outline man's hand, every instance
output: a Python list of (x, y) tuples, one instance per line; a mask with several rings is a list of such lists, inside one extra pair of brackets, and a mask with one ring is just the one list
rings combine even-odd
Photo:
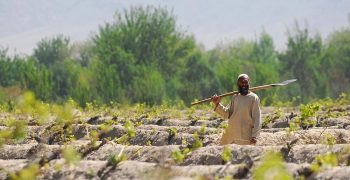
[(257, 141), (255, 137), (252, 137), (250, 141), (251, 144), (255, 145)]
[(214, 106), (218, 106), (219, 102), (220, 104), (221, 97), (215, 94), (215, 96), (214, 94), (211, 98), (211, 101), (216, 105)]

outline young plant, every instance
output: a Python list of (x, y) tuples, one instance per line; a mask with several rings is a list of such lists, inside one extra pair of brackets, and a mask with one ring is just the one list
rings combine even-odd
[(121, 162), (126, 160), (127, 158), (125, 154), (123, 152), (124, 148), (118, 153), (120, 154), (116, 155), (115, 154), (110, 156), (108, 159), (108, 164), (114, 167), (118, 165)]
[(126, 121), (124, 125), (124, 129), (125, 129), (129, 137), (134, 138), (136, 135), (136, 131), (134, 127), (134, 125), (131, 121), (127, 120), (129, 121)]
[(116, 142), (119, 144), (128, 145), (130, 144), (129, 141), (129, 136), (126, 134), (124, 134), (124, 135), (117, 139), (116, 138)]
[(2, 130), (0, 132), (0, 147), (7, 141), (9, 140), (19, 142), (23, 141), (26, 137), (26, 124), (24, 121), (16, 120), (12, 119), (7, 122), (8, 129)]
[(278, 119), (283, 116), (282, 110), (279, 108), (277, 108), (273, 114), (269, 114), (265, 117), (264, 118), (262, 125), (263, 129), (264, 127), (268, 127), (266, 126), (270, 123), (276, 122), (275, 121)]
[(230, 161), (231, 161), (232, 157), (232, 155), (231, 151), (229, 147), (225, 146), (222, 153), (222, 156), (221, 156), (224, 163), (226, 163)]
[(184, 160), (184, 159), (190, 151), (190, 149), (189, 148), (185, 148), (183, 151), (179, 150), (177, 150), (173, 151), (171, 155), (172, 157), (178, 164), (182, 164)]
[(99, 141), (99, 134), (96, 130), (92, 130), (94, 131), (91, 131), (89, 135), (90, 143), (94, 146), (96, 147), (97, 145), (97, 141)]
[(170, 141), (177, 133), (177, 129), (173, 127), (174, 128), (171, 128), (167, 129), (168, 134), (169, 134), (168, 138), (168, 142), (170, 142)]
[(317, 113), (320, 109), (321, 105), (318, 103), (310, 103), (305, 105), (303, 104), (302, 103), (300, 107), (302, 124), (300, 125), (305, 129), (310, 127), (314, 127), (316, 126), (317, 118)]
[(34, 164), (30, 166), (19, 171), (15, 173), (10, 173), (10, 179), (19, 180), (35, 180), (39, 173), (39, 166), (38, 164)]
[(323, 139), (322, 143), (325, 144), (329, 146), (333, 146), (336, 142), (336, 141), (333, 135), (332, 135), (328, 133), (326, 133)]
[(50, 106), (49, 105), (37, 100), (33, 92), (27, 91), (21, 96), (17, 102), (18, 106), (17, 105), (20, 114), (26, 115), (32, 117), (34, 120), (35, 118), (36, 123), (40, 125), (47, 123), (49, 115), (50, 110)]
[(337, 166), (338, 165), (338, 161), (337, 156), (335, 153), (329, 152), (327, 154), (319, 155), (316, 157), (315, 162), (311, 164), (311, 169), (313, 172), (317, 172), (323, 169)]
[(272, 152), (268, 152), (263, 158), (262, 163), (253, 170), (253, 179), (258, 179), (256, 180), (265, 179), (278, 179), (291, 180), (293, 179), (292, 175), (288, 173), (284, 165), (284, 163), (282, 157), (280, 153)]
[(299, 117), (297, 117), (294, 119), (295, 120), (289, 123), (289, 127), (285, 129), (287, 131), (288, 135), (289, 135), (296, 131), (300, 129), (300, 127), (301, 121)]
[(199, 137), (200, 136), (196, 133), (194, 133), (193, 137), (194, 135), (194, 142), (191, 147), (191, 150), (193, 150), (197, 149), (204, 146), (203, 145), (203, 144)]
[(62, 150), (62, 154), (66, 164), (72, 165), (72, 164), (74, 165), (81, 160), (81, 156), (76, 150), (69, 146), (67, 146)]
[(204, 135), (206, 131), (205, 132), (206, 128), (206, 126), (204, 123), (200, 128), (198, 132), (200, 135)]
[[(117, 167), (118, 164), (127, 159), (126, 155), (123, 153), (124, 149), (124, 146), (123, 148), (119, 153), (118, 155), (112, 154), (114, 155), (110, 155), (107, 162), (105, 166), (98, 171), (97, 174), (101, 179), (105, 179), (105, 176), (109, 174), (107, 173), (109, 172)], [(111, 167), (110, 171), (109, 169), (107, 172), (106, 169), (109, 167)]]

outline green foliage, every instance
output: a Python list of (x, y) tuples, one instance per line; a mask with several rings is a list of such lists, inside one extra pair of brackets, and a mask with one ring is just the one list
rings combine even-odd
[(166, 96), (165, 95), (165, 82), (162, 76), (157, 70), (145, 67), (140, 70), (138, 70), (139, 75), (136, 75), (136, 76), (132, 84), (132, 89), (136, 90), (134, 91), (133, 92), (135, 101), (140, 102), (144, 102), (148, 104), (160, 104), (162, 101), (162, 97)]
[(226, 163), (230, 161), (231, 161), (232, 157), (232, 155), (231, 151), (229, 147), (225, 146), (224, 148), (221, 156), (223, 161)]
[(275, 120), (276, 120), (282, 117), (283, 115), (283, 113), (281, 109), (279, 108), (277, 108), (273, 114), (268, 114), (268, 115), (264, 117), (262, 124), (262, 127), (266, 127), (267, 125), (267, 124), (275, 122)]
[(199, 139), (199, 135), (196, 133), (193, 134), (194, 140), (194, 141), (191, 147), (191, 150), (193, 150), (197, 149), (204, 146), (203, 145), (203, 144), (200, 138)]
[(311, 164), (311, 169), (313, 172), (317, 172), (323, 169), (325, 169), (336, 166), (338, 165), (338, 161), (337, 156), (335, 153), (328, 152), (328, 153), (321, 155), (317, 155), (317, 156), (314, 163)]
[(300, 106), (301, 116), (303, 119), (314, 118), (315, 118), (317, 114), (316, 114), (320, 109), (320, 104), (315, 104), (311, 103), (309, 104), (305, 104), (307, 105), (301, 104)]
[(326, 56), (321, 62), (323, 66), (323, 72), (328, 77), (324, 79), (328, 84), (327, 88), (331, 94), (327, 95), (334, 98), (340, 94), (344, 92), (348, 94), (350, 93), (349, 89), (350, 75), (348, 70), (350, 67), (350, 60), (349, 56), (350, 48), (350, 30), (349, 26), (345, 27), (335, 31), (328, 36), (328, 43), (326, 47), (327, 51)]
[[(13, 103), (22, 91), (31, 91), (42, 101), (62, 104), (70, 98), (74, 99), (80, 106), (85, 107), (86, 103), (94, 101), (103, 104), (113, 101), (123, 105), (130, 104), (145, 103), (149, 105), (170, 104), (184, 107), (195, 99), (207, 98), (214, 94), (219, 94), (236, 90), (236, 78), (238, 74), (245, 73), (249, 74), (251, 78), (251, 86), (255, 86), (279, 82), (288, 79), (297, 78), (298, 82), (285, 88), (279, 88), (258, 92), (262, 105), (296, 106), (300, 103), (307, 103), (315, 99), (328, 97), (333, 98), (350, 93), (349, 55), (350, 49), (349, 27), (345, 27), (330, 34), (327, 41), (323, 41), (320, 35), (312, 35), (307, 27), (300, 27), (298, 23), (288, 30), (288, 36), (287, 49), (280, 52), (276, 51), (272, 37), (263, 30), (256, 39), (248, 40), (243, 38), (219, 45), (210, 51), (206, 51), (196, 43), (194, 36), (181, 30), (176, 21), (176, 16), (170, 11), (165, 8), (148, 6), (144, 7), (139, 6), (116, 12), (114, 21), (101, 25), (96, 35), (84, 42), (71, 45), (69, 38), (62, 35), (58, 35), (45, 38), (39, 41), (32, 55), (27, 57), (7, 55), (7, 49), (0, 49), (0, 104), (5, 105), (8, 109), (13, 110), (17, 104)], [(344, 105), (349, 103), (349, 97), (339, 98), (339, 103)], [(43, 106), (40, 112), (31, 113), (35, 115), (45, 112), (47, 107)], [(209, 106), (198, 106), (203, 109)]]
[(206, 130), (206, 124), (203, 124), (200, 128), (198, 132), (198, 134), (203, 135), (205, 134)]
[(10, 174), (10, 178), (13, 180), (35, 180), (39, 172), (39, 166), (38, 164), (34, 164), (28, 167), (23, 169), (17, 173), (18, 174), (12, 173)]
[(39, 62), (39, 63), (43, 64), (47, 66), (51, 66), (60, 61), (62, 61), (67, 57), (69, 56), (69, 42), (70, 42), (69, 38), (63, 36), (63, 35), (59, 35), (52, 38), (46, 38), (42, 40), (37, 44), (37, 48), (35, 49), (34, 50), (34, 56)]
[(286, 130), (289, 134), (296, 131), (300, 129), (301, 123), (301, 119), (299, 117), (295, 117), (293, 121), (289, 123), (289, 127), (287, 128), (286, 129)]
[(116, 155), (115, 154), (110, 156), (109, 155), (108, 162), (108, 163), (112, 165), (112, 166), (116, 166), (121, 162), (126, 160), (127, 158), (125, 154), (124, 153), (120, 153), (122, 154)]
[(65, 103), (63, 106), (57, 105), (53, 105), (52, 110), (53, 112), (56, 116), (56, 122), (60, 125), (68, 124), (72, 124), (73, 122), (73, 105), (69, 103)]
[(62, 150), (62, 154), (66, 164), (75, 164), (81, 160), (81, 156), (76, 150), (69, 146), (64, 146), (66, 147)]
[(317, 122), (317, 116), (318, 116), (317, 112), (320, 110), (321, 106), (319, 103), (310, 103), (305, 105), (301, 103), (300, 107), (301, 117), (298, 117), (294, 118), (293, 122), (292, 122), (289, 124), (290, 126), (288, 131), (293, 131), (300, 127), (304, 128), (315, 127)]
[(166, 131), (170, 134), (168, 135), (172, 137), (175, 136), (177, 133), (177, 129), (173, 127), (174, 128), (170, 128)]
[(19, 98), (17, 107), (20, 112), (20, 113), (28, 115), (36, 119), (36, 122), (40, 125), (46, 123), (48, 119), (50, 111), (50, 107), (49, 104), (46, 104), (40, 101), (36, 100), (36, 98), (33, 92), (27, 91)]
[(263, 158), (262, 163), (253, 170), (253, 179), (258, 179), (256, 180), (263, 179), (277, 179), (275, 180), (281, 179), (285, 180), (289, 179), (293, 179), (292, 175), (289, 174), (286, 169), (281, 155), (280, 153), (270, 152), (268, 152)]
[(124, 129), (125, 129), (129, 137), (134, 138), (136, 134), (136, 129), (135, 131), (134, 125), (131, 121), (127, 120), (129, 121), (126, 121), (124, 125)]
[(7, 121), (7, 127), (9, 128), (0, 131), (0, 147), (7, 141), (12, 140), (16, 142), (20, 142), (24, 140), (26, 137), (26, 123), (25, 121), (10, 119), (11, 120)]
[(190, 149), (189, 148), (185, 148), (185, 149), (181, 151), (182, 150), (174, 150), (171, 155), (174, 160), (179, 164), (183, 163), (184, 159), (186, 156), (190, 151)]
[(298, 83), (295, 85), (288, 88), (283, 92), (293, 94), (293, 96), (301, 95), (301, 98), (303, 102), (310, 100), (314, 98), (324, 97), (327, 93), (326, 88), (327, 84), (325, 83), (324, 79), (328, 79), (321, 67), (321, 61), (325, 55), (325, 51), (323, 43), (320, 35), (311, 36), (307, 28), (300, 28), (299, 24), (295, 22), (295, 25), (292, 30), (289, 30), (288, 37), (287, 49), (285, 53), (281, 54), (280, 58), (282, 65), (282, 72), (288, 72), (282, 77), (287, 78), (294, 78), (298, 79)]
[(92, 131), (88, 134), (89, 138), (89, 140), (90, 140), (92, 145), (95, 146), (97, 146), (97, 141), (101, 140), (99, 138), (99, 133), (96, 131), (94, 130)]
[(330, 145), (328, 146), (333, 146), (336, 142), (335, 138), (334, 137), (334, 136), (328, 133), (327, 132), (324, 136), (322, 143), (325, 144)]

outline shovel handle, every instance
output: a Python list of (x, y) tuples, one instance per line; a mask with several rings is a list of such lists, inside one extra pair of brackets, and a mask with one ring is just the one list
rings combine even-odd
[[(260, 90), (267, 89), (272, 87), (275, 85), (264, 85), (262, 86), (254, 87), (249, 89), (249, 90), (254, 92)], [(191, 105), (195, 105), (200, 104), (202, 103), (211, 101), (212, 98), (208, 98), (195, 102), (191, 103)], [(240, 93), (237, 91), (232, 91), (234, 92), (230, 92), (223, 94), (219, 95), (219, 97), (224, 97)]]

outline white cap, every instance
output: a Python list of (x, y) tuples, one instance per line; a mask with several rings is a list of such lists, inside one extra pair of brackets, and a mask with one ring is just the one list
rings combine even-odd
[(240, 78), (244, 77), (249, 79), (249, 76), (246, 74), (240, 74), (237, 79), (237, 82)]

